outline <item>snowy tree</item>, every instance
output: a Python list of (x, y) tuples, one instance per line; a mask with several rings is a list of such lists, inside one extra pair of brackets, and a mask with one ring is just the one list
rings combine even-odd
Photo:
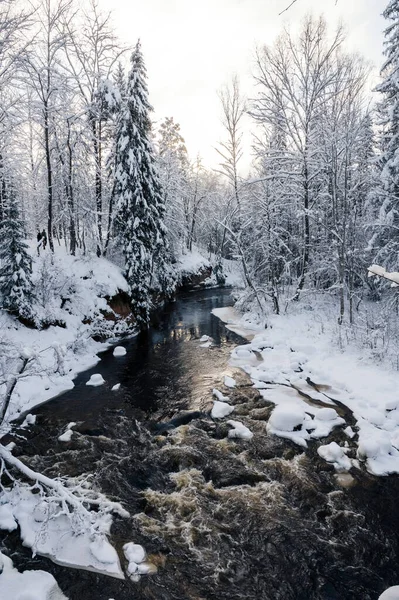
[(172, 254), (176, 258), (184, 252), (188, 237), (188, 227), (186, 215), (190, 193), (189, 186), (189, 174), (190, 166), (184, 139), (180, 132), (180, 125), (174, 122), (173, 118), (166, 118), (159, 127), (158, 146), (158, 158), (159, 172), (162, 188), (165, 207), (165, 224), (167, 228), (167, 237)]
[(5, 217), (0, 228), (0, 307), (22, 318), (29, 318), (31, 313), (30, 308), (32, 300), (32, 286), (31, 281), (32, 261), (24, 241), (24, 231), (14, 190), (9, 185), (8, 194), (8, 207), (5, 213)]
[(385, 32), (385, 52), (386, 60), (381, 69), (383, 80), (377, 87), (377, 91), (381, 93), (383, 98), (379, 106), (379, 112), (381, 129), (380, 150), (381, 154), (379, 162), (380, 178), (378, 193), (378, 200), (379, 204), (373, 238), (370, 244), (375, 250), (374, 260), (379, 263), (383, 262), (388, 269), (399, 270), (399, 238), (398, 234), (399, 220), (399, 0), (390, 0), (383, 14), (390, 23)]
[(164, 218), (164, 205), (160, 183), (155, 167), (155, 155), (151, 139), (151, 123), (149, 115), (152, 108), (149, 103), (145, 67), (140, 42), (138, 42), (131, 58), (131, 70), (128, 77), (126, 105), (123, 107), (117, 134), (116, 151), (116, 196), (118, 200), (118, 224), (119, 234), (126, 262), (126, 276), (130, 289), (132, 309), (139, 325), (146, 326), (149, 322), (152, 305), (151, 294), (158, 282), (165, 293), (170, 293), (173, 286), (168, 270)]

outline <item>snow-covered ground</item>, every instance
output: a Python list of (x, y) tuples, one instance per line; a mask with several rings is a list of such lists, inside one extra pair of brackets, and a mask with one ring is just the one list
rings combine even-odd
[[(343, 352), (334, 341), (337, 326), (325, 320), (325, 306), (306, 302), (306, 306), (300, 302), (290, 314), (268, 316), (267, 327), (253, 315), (247, 314), (240, 316), (235, 310), (215, 309), (214, 314), (226, 322), (228, 327), (249, 337), (249, 343), (238, 347), (232, 352), (231, 364), (242, 368), (247, 372), (265, 400), (276, 405), (267, 426), (269, 433), (287, 438), (304, 447), (327, 436), (334, 428), (341, 428), (346, 434), (347, 442), (341, 446), (335, 443), (320, 446), (318, 450), (320, 456), (335, 465), (339, 472), (365, 464), (368, 471), (376, 475), (386, 475), (399, 472), (399, 373), (381, 364), (375, 364), (370, 356), (354, 344), (348, 344)], [(348, 458), (347, 453), (349, 445), (355, 445), (356, 457)], [(355, 422), (354, 431), (348, 425), (347, 418), (352, 412)], [(339, 403), (348, 408), (345, 419), (345, 410), (339, 410)], [(317, 401), (312, 403), (304, 394)]]
[(61, 591), (52, 575), (42, 570), (28, 571), (21, 573), (14, 567), (11, 559), (0, 552), (0, 598), (3, 600), (67, 600), (67, 598)]
[(42, 329), (28, 328), (6, 313), (0, 311), (0, 344), (1, 352), (0, 375), (0, 396), (5, 393), (7, 383), (18, 367), (20, 357), (29, 357), (29, 363), (24, 373), (19, 379), (12, 396), (6, 420), (1, 429), (0, 434), (6, 430), (10, 421), (21, 413), (73, 387), (73, 380), (78, 373), (95, 365), (99, 360), (97, 354), (106, 348), (106, 344), (94, 341), (91, 335), (107, 329), (111, 335), (123, 329), (123, 322), (111, 329), (111, 323), (103, 319), (102, 310), (110, 311), (106, 298), (127, 290), (127, 284), (119, 268), (107, 260), (93, 256), (71, 256), (62, 248), (57, 248), (54, 255), (47, 251), (35, 259), (33, 276), (36, 298), (33, 306), (37, 323), (55, 323)]

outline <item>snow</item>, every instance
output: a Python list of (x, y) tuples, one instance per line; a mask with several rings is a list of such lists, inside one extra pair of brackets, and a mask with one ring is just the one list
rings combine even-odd
[[(245, 329), (253, 334), (249, 342), (235, 348), (231, 354), (230, 366), (241, 368), (247, 373), (265, 401), (273, 403), (275, 407), (266, 426), (268, 433), (288, 439), (303, 447), (331, 434), (334, 429), (341, 427), (354, 447), (360, 461), (370, 473), (381, 476), (399, 472), (399, 373), (376, 364), (357, 346), (348, 344), (344, 352), (334, 343), (335, 332), (333, 321), (326, 320), (326, 310), (322, 300), (312, 302), (312, 310), (306, 311), (303, 306), (290, 307), (290, 312), (283, 315), (269, 315), (267, 329), (258, 315), (240, 315), (237, 310), (215, 308), (212, 312), (234, 327)], [(344, 415), (340, 417), (335, 399), (344, 405), (355, 420), (355, 427), (349, 425)], [(337, 455), (332, 462), (340, 468), (349, 467), (347, 456)], [(326, 450), (322, 450), (323, 457), (331, 456)], [(315, 387), (308, 382), (314, 382)]]
[(199, 341), (203, 343), (200, 344), (200, 347), (207, 348), (209, 348), (213, 346), (214, 345), (214, 341), (213, 338), (207, 335), (203, 335), (200, 339)]
[(102, 512), (87, 511), (81, 513), (77, 522), (78, 530), (74, 531), (73, 522), (58, 505), (44, 502), (40, 494), (35, 494), (26, 486), (20, 486), (4, 490), (0, 496), (1, 507), (5, 515), (4, 519), (0, 518), (0, 528), (9, 530), (12, 516), (19, 526), (21, 531), (21, 538), (24, 546), (31, 548), (33, 552), (50, 558), (58, 564), (70, 567), (76, 567), (112, 576), (120, 579), (124, 578), (116, 551), (107, 540), (112, 522), (112, 518), (110, 514)]
[(5, 530), (10, 532), (14, 530), (18, 527), (16, 520), (14, 518), (12, 510), (9, 504), (0, 504), (0, 529)]
[(72, 437), (73, 432), (71, 429), (67, 429), (63, 434), (58, 437), (58, 440), (62, 442), (70, 442)]
[(346, 455), (347, 449), (340, 446), (335, 442), (331, 442), (330, 444), (320, 446), (317, 450), (318, 454), (325, 460), (334, 464), (335, 468), (338, 470), (348, 471), (352, 465), (351, 461)]
[(236, 383), (235, 379), (229, 376), (225, 376), (224, 379), (224, 385), (227, 387), (232, 388), (236, 387)]
[(126, 559), (130, 562), (139, 563), (144, 561), (146, 557), (146, 553), (143, 547), (140, 545), (129, 542), (124, 545), (123, 548)]
[(229, 402), (230, 398), (228, 396), (224, 396), (220, 391), (215, 388), (212, 391), (213, 395), (221, 402)]
[(126, 348), (125, 348), (122, 346), (119, 346), (115, 347), (113, 352), (113, 356), (118, 357), (123, 356), (127, 354)]
[(54, 578), (51, 574), (41, 570), (27, 571), (20, 573), (13, 565), (12, 560), (0, 552), (0, 598), (3, 600), (69, 600), (61, 591)]
[(394, 586), (389, 588), (385, 591), (379, 596), (378, 600), (399, 600), (399, 586)]
[(86, 383), (86, 385), (96, 387), (104, 384), (105, 382), (101, 374), (92, 374), (90, 378)]
[[(28, 329), (7, 313), (0, 311), (0, 328), (2, 332), (2, 342), (7, 350), (7, 363), (2, 366), (6, 373), (14, 372), (18, 357), (31, 358), (31, 366), (18, 381), (9, 409), (6, 422), (2, 427), (0, 435), (8, 430), (10, 421), (31, 408), (73, 387), (73, 381), (77, 374), (95, 366), (99, 360), (97, 354), (108, 347), (108, 344), (94, 341), (90, 335), (94, 327), (108, 327), (109, 323), (103, 320), (101, 310), (109, 310), (105, 297), (113, 297), (119, 290), (127, 291), (127, 284), (119, 268), (105, 259), (90, 255), (72, 257), (64, 248), (56, 246), (54, 254), (44, 251), (39, 258), (34, 257), (33, 268), (33, 279), (37, 292), (37, 300), (33, 307), (39, 322), (63, 322), (65, 326), (52, 325), (42, 330)], [(125, 332), (123, 323), (116, 324), (116, 331)], [(36, 247), (32, 244), (31, 253), (36, 254)], [(0, 398), (4, 391), (4, 387), (0, 386)]]
[(201, 254), (199, 250), (194, 247), (192, 251), (188, 251), (180, 256), (177, 262), (177, 272), (179, 273), (180, 277), (192, 275), (197, 273), (203, 269), (211, 267), (210, 262)]
[(133, 581), (137, 581), (139, 579), (138, 575), (143, 575), (155, 573), (157, 570), (155, 565), (145, 560), (147, 556), (145, 549), (141, 545), (130, 542), (123, 546), (124, 554), (128, 562), (127, 570)]
[(227, 421), (228, 425), (234, 427), (228, 433), (228, 438), (238, 438), (246, 440), (249, 440), (253, 438), (253, 434), (248, 427), (247, 427), (240, 422), (232, 420)]
[(121, 384), (119, 383), (117, 384), (115, 384), (111, 389), (111, 391), (118, 391), (120, 388)]
[(234, 406), (231, 406), (225, 402), (215, 401), (214, 400), (214, 405), (211, 412), (211, 417), (213, 418), (220, 419), (225, 417), (232, 413), (234, 410)]
[(226, 328), (240, 336), (244, 338), (249, 340), (253, 338), (257, 331), (255, 327), (255, 330), (252, 325), (246, 321), (244, 316), (243, 316), (233, 307), (224, 307), (222, 308), (216, 308), (211, 311), (213, 315), (220, 319), (226, 326)]

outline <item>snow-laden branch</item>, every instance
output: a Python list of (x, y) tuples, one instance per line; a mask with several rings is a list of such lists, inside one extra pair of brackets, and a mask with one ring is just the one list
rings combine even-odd
[(62, 481), (50, 478), (38, 472), (34, 471), (17, 458), (4, 446), (0, 442), (0, 460), (15, 468), (23, 475), (37, 485), (42, 486), (47, 492), (51, 494), (51, 500), (59, 503), (66, 512), (67, 516), (71, 510), (88, 516), (89, 511), (84, 505), (101, 507), (103, 512), (113, 512), (118, 514), (122, 517), (128, 517), (129, 513), (122, 507), (120, 503), (108, 501), (101, 493), (95, 493), (79, 484), (71, 488), (67, 488)]
[(391, 287), (399, 287), (399, 272), (388, 272), (385, 268), (378, 265), (372, 264), (368, 269), (368, 277), (378, 276), (387, 280), (391, 282)]

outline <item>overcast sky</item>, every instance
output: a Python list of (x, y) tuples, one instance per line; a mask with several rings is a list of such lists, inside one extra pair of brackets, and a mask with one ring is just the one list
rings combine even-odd
[(291, 0), (99, 0), (100, 6), (113, 11), (115, 25), (122, 40), (132, 46), (140, 36), (147, 68), (150, 100), (155, 109), (155, 118), (160, 120), (171, 115), (179, 124), (189, 152), (193, 158), (199, 152), (206, 166), (216, 167), (218, 160), (214, 147), (223, 136), (220, 120), (220, 108), (217, 91), (235, 72), (239, 75), (243, 90), (249, 97), (252, 93), (252, 73), (254, 50), (257, 44), (270, 44), (288, 21), (296, 27), (308, 12), (318, 15), (323, 12), (332, 28), (341, 18), (346, 25), (348, 34), (348, 49), (361, 53), (375, 65), (376, 74), (381, 65), (384, 19), (380, 16), (389, 0), (298, 0), (286, 13), (278, 16)]

